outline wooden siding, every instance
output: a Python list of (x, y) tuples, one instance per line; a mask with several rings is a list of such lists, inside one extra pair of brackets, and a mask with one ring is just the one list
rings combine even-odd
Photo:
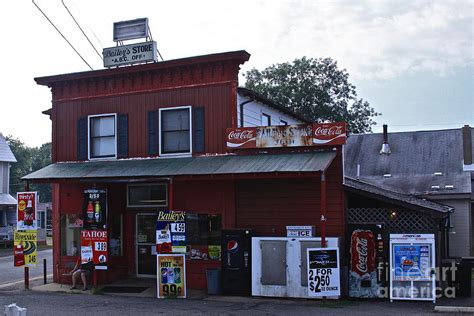
[[(321, 231), (320, 218), (320, 178), (314, 179), (292, 179), (258, 180), (244, 180), (236, 182), (236, 228), (255, 228), (259, 236), (286, 236), (286, 225), (316, 225), (316, 235), (320, 236)], [(326, 174), (327, 188), (327, 236), (343, 236), (344, 230), (343, 195), (341, 173), (333, 163)]]
[(231, 84), (220, 84), (218, 85), (194, 87), (164, 90), (140, 94), (135, 94), (76, 100), (55, 103), (53, 107), (54, 136), (53, 149), (53, 158), (55, 162), (62, 161), (77, 161), (77, 122), (79, 118), (90, 115), (111, 113), (128, 114), (129, 134), (129, 157), (147, 157), (147, 112), (161, 108), (190, 105), (205, 108), (205, 147), (207, 153), (222, 153), (226, 152), (225, 143), (225, 129), (231, 127), (232, 95), (233, 88)]

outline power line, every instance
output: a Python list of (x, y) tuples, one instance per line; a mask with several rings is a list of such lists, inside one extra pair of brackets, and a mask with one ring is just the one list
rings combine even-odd
[(83, 30), (75, 18), (72, 14), (69, 9), (64, 2), (64, 0), (61, 0), (62, 3), (65, 8), (69, 14), (76, 24), (77, 26), (81, 31), (84, 36), (97, 54), (102, 61), (103, 59), (101, 55), (97, 50), (93, 44)]
[(47, 16), (35, 2), (36, 1), (32, 0), (32, 2), (42, 14), (50, 23), (62, 37), (76, 53), (91, 70), (94, 70), (89, 64), (67, 39), (61, 32)]

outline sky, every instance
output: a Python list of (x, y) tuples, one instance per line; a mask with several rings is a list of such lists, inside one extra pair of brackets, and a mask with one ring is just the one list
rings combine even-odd
[[(329, 57), (337, 61), (339, 68), (348, 70), (350, 82), (356, 86), (358, 97), (368, 101), (373, 108), (382, 115), (375, 118), (374, 132), (380, 132), (383, 124), (388, 124), (389, 132), (404, 131), (459, 128), (466, 124), (474, 126), (474, 0), (407, 1), (403, 0), (293, 0), (227, 0), (174, 1), (156, 0), (62, 0), (96, 48), (101, 53), (103, 48), (116, 46), (112, 38), (113, 22), (148, 17), (152, 35), (164, 60), (238, 50), (247, 50), (251, 55), (250, 60), (241, 67), (241, 74), (253, 68), (262, 69), (276, 63), (289, 62), (301, 57), (316, 58)], [(2, 74), (0, 80), (2, 97), (0, 116), (0, 133), (18, 138), (29, 146), (38, 146), (51, 140), (51, 120), (41, 112), (51, 107), (51, 93), (47, 87), (36, 85), (35, 77), (91, 70), (57, 32), (30, 0), (5, 1), (0, 12)], [(74, 22), (60, 0), (34, 0), (37, 4), (91, 66), (94, 70), (103, 69), (103, 63)], [(244, 78), (240, 74), (239, 83), (243, 86)]]

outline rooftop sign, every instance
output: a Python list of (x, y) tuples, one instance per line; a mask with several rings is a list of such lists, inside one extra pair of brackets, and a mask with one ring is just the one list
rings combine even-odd
[(232, 149), (267, 148), (284, 147), (318, 146), (329, 145), (341, 145), (346, 143), (346, 123), (341, 122), (335, 123), (327, 123), (307, 125), (288, 125), (274, 126), (252, 127), (247, 127), (231, 129), (227, 129), (227, 148)]
[(104, 49), (103, 52), (104, 67), (114, 67), (122, 65), (129, 65), (138, 63), (153, 62), (157, 62), (157, 47), (155, 41), (148, 41), (148, 42), (119, 46)]
[(143, 38), (148, 38), (149, 36), (148, 18), (142, 18), (138, 19), (118, 22), (113, 23), (113, 39), (115, 42), (134, 39)]

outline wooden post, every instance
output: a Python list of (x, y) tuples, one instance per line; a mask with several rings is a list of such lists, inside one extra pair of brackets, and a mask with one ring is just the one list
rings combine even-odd
[(29, 289), (29, 268), (30, 267), (26, 266), (24, 268), (24, 285), (25, 289)]
[(325, 173), (323, 170), (321, 173), (321, 187), (320, 208), (321, 236), (321, 245), (324, 249), (326, 246), (326, 219), (327, 221), (326, 214), (326, 210), (327, 204), (326, 200), (327, 196), (327, 191), (326, 184)]
[(43, 259), (43, 268), (44, 284), (47, 284), (47, 259)]

